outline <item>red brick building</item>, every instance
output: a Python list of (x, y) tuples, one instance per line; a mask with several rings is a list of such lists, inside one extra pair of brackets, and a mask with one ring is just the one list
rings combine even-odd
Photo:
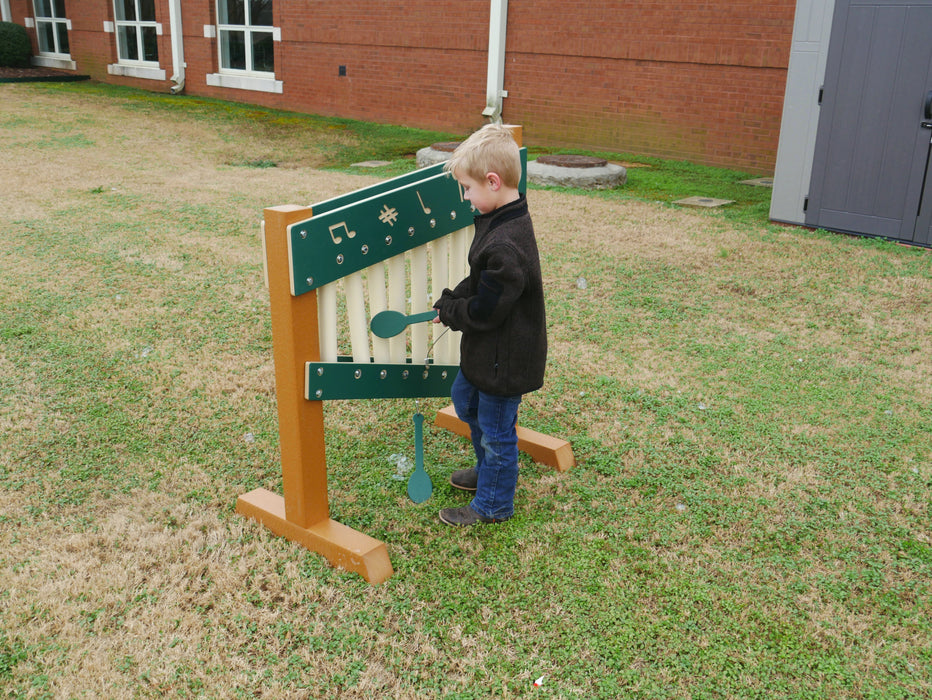
[(487, 121), (482, 113), (523, 125), (526, 143), (654, 155), (769, 174), (774, 168), (795, 9), (794, 0), (748, 0), (744, 3), (580, 0), (412, 0), (402, 3), (379, 0), (183, 0), (0, 0), (3, 18), (26, 26), (34, 42), (35, 62), (89, 75), (94, 79), (159, 91), (176, 91), (305, 112), (466, 133)]

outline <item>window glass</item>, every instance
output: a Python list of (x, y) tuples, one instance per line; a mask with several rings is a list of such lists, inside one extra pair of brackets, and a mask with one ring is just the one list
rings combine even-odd
[(269, 26), (273, 26), (272, 9), (272, 0), (250, 0), (250, 19), (252, 25)]
[(64, 0), (54, 0), (53, 4), (54, 12), (55, 12), (54, 17), (59, 18), (66, 18), (65, 4)]
[(274, 45), (272, 32), (252, 32), (252, 39), (253, 70), (258, 71), (274, 72)]
[(135, 0), (117, 0), (115, 8), (116, 18), (119, 21), (133, 21), (136, 19), (135, 10)]
[(35, 5), (36, 17), (51, 18), (52, 14), (50, 0), (36, 0)]
[(220, 0), (219, 5), (219, 18), (221, 24), (236, 24), (243, 25), (246, 23), (245, 12), (245, 0)]
[(41, 53), (56, 53), (55, 48), (53, 23), (42, 22), (36, 26), (39, 49)]
[(123, 26), (117, 28), (119, 47), (119, 57), (124, 60), (139, 60), (139, 55), (135, 28)]
[(145, 21), (156, 22), (155, 7), (155, 0), (139, 0), (139, 16), (141, 20)]
[(153, 62), (158, 62), (158, 45), (157, 32), (155, 27), (142, 27), (143, 47), (143, 60)]
[(58, 52), (64, 54), (70, 54), (70, 49), (66, 24), (58, 21), (55, 25), (57, 31), (58, 41)]
[(222, 64), (224, 68), (239, 70), (246, 70), (246, 62), (245, 51), (246, 47), (245, 38), (245, 32), (237, 31), (221, 31), (221, 54)]

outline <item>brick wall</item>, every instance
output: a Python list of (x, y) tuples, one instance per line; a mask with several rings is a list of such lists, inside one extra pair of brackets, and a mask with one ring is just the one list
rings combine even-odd
[[(795, 0), (747, 0), (743, 3), (643, 0), (635, 3), (600, 0), (513, 0), (509, 1), (503, 119), (523, 125), (527, 145), (562, 146), (674, 158), (765, 173), (771, 173), (775, 160), (795, 6)], [(276, 0), (274, 15), (282, 40), (275, 45), (275, 77), (284, 84), (281, 95), (207, 86), (206, 75), (218, 71), (216, 40), (204, 38), (204, 25), (214, 23), (214, 0), (185, 0), (182, 6), (187, 93), (314, 113), (465, 133), (484, 123), (489, 11), (489, 0), (410, 0), (404, 4), (386, 0), (347, 0), (313, 3)], [(113, 20), (111, 0), (69, 0), (72, 54), (80, 72), (104, 81), (166, 91), (172, 83), (108, 75), (107, 65), (116, 61), (115, 35), (103, 33), (103, 20)], [(159, 41), (160, 59), (168, 78), (173, 73), (167, 0), (158, 0), (157, 14), (165, 30)], [(29, 0), (11, 0), (14, 22), (32, 14)]]

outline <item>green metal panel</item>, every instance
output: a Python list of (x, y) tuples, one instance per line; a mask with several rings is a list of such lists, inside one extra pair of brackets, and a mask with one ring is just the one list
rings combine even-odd
[(446, 235), (472, 224), (473, 214), (470, 203), (462, 199), (458, 183), (450, 176), (442, 173), (351, 204), (289, 227), (289, 243), (292, 279), (292, 294), (296, 296)]
[[(475, 214), (469, 202), (463, 199), (461, 188), (451, 176), (443, 172), (441, 163), (313, 206), (314, 216), (289, 227), (288, 234), (292, 294), (297, 296), (470, 225)], [(522, 192), (526, 181), (526, 149), (521, 149), (522, 165)]]
[(452, 384), (459, 370), (457, 365), (355, 363), (351, 361), (339, 361), (335, 363), (315, 362), (306, 362), (306, 399), (311, 400), (332, 400), (378, 398), (413, 398), (449, 396)]

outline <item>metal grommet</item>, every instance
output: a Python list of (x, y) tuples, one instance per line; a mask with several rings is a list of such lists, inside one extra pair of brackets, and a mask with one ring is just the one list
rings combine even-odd
[(361, 248), (361, 252), (365, 255), (369, 252), (369, 246), (364, 244)]
[(354, 375), (355, 379), (360, 379), (362, 376), (362, 371), (358, 369), (356, 371), (355, 369)]
[(380, 379), (384, 379), (383, 380), (387, 378), (387, 370), (383, 369), (380, 372)]
[(344, 261), (344, 255), (341, 253), (340, 255), (339, 253), (336, 259), (336, 260), (338, 264), (342, 264)]

